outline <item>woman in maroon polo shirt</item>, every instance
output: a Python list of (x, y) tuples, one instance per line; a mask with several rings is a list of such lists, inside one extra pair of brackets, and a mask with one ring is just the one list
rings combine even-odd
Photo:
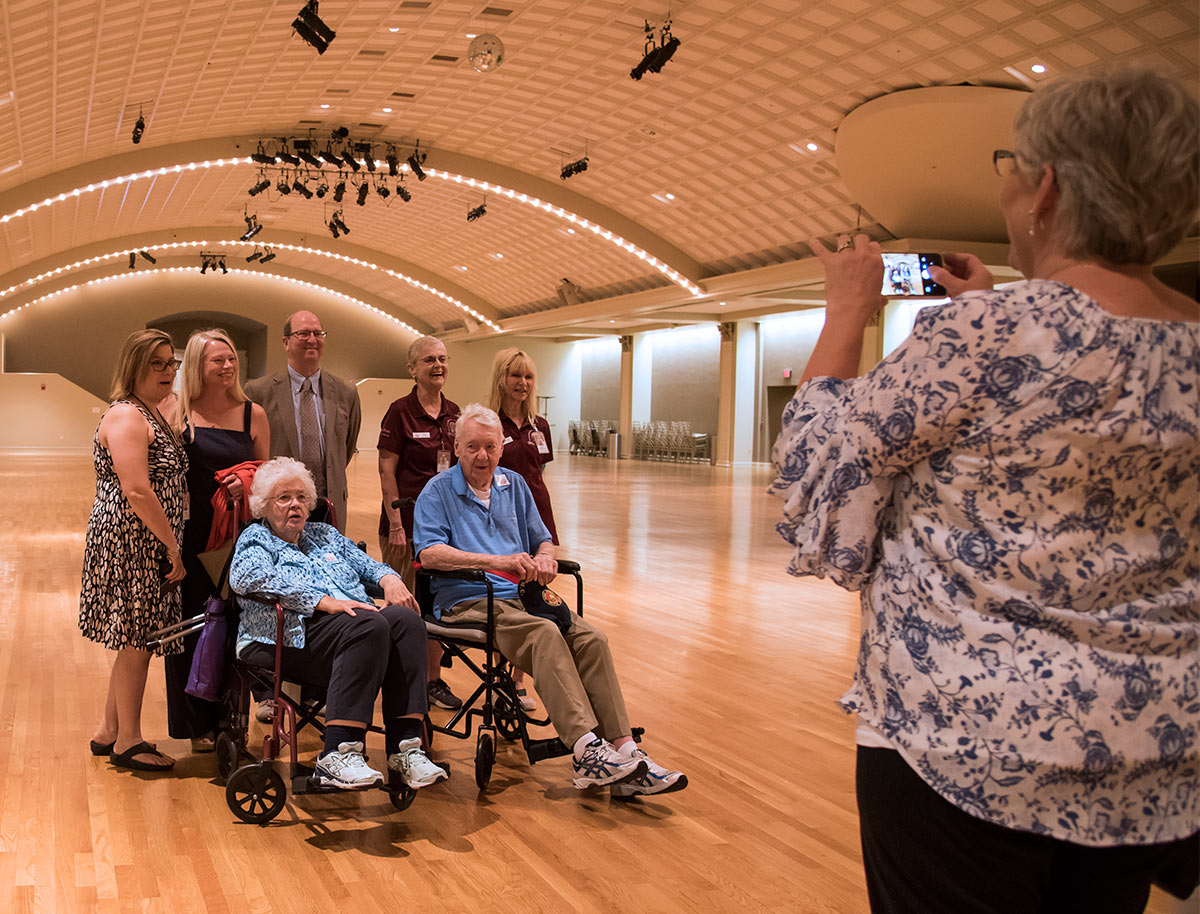
[[(499, 465), (520, 474), (530, 488), (541, 518), (549, 532), (555, 545), (559, 544), (549, 494), (543, 479), (543, 466), (554, 459), (549, 424), (545, 418), (536, 414), (536, 369), (533, 361), (527, 353), (515, 347), (498, 351), (493, 364), (488, 406), (500, 415), (504, 437), (504, 449)], [(523, 708), (528, 711), (536, 707), (524, 688), (524, 672), (514, 668), (514, 680)]]
[[(410, 394), (393, 402), (382, 420), (378, 445), (378, 462), (383, 500), (379, 528), (382, 561), (396, 570), (410, 591), (414, 590), (414, 572), (412, 562), (413, 502), (430, 479), (458, 461), (454, 453), (454, 424), (460, 412), (459, 406), (442, 394), (448, 370), (448, 358), (444, 344), (435, 337), (421, 337), (408, 350), (407, 368), (416, 383)], [(462, 706), (439, 676), (442, 648), (432, 639), (429, 643), (428, 673), (430, 703), (452, 711)], [(408, 500), (400, 508), (391, 507), (398, 498)]]

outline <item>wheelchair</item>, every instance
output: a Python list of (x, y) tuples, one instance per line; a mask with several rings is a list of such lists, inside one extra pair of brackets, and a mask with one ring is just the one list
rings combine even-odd
[[(443, 571), (428, 569), (415, 562), (416, 572), (415, 594), (429, 637), (439, 642), (445, 650), (443, 665), (448, 667), (457, 659), (478, 678), (479, 684), (444, 725), (428, 722), (428, 742), (431, 746), (435, 733), (462, 739), (471, 738), (473, 722), (478, 721), (474, 762), (474, 777), (479, 790), (485, 790), (489, 784), (497, 752), (497, 735), (510, 742), (521, 744), (530, 764), (571, 754), (573, 750), (557, 737), (533, 738), (528, 728), (551, 726), (549, 718), (537, 718), (522, 709), (512, 677), (513, 666), (500, 655), (494, 644), (494, 592), (492, 582), (482, 570)], [(433, 595), (430, 585), (434, 578), (456, 579), (482, 584), (487, 592), (487, 622), (452, 623), (436, 618), (433, 613)], [(576, 613), (583, 616), (583, 582), (578, 563), (558, 559), (558, 574), (574, 576), (576, 584)], [(636, 727), (631, 730), (634, 740), (640, 742), (645, 729)], [(468, 652), (482, 649), (482, 661), (476, 662)]]
[[(265, 826), (285, 808), (289, 783), (293, 795), (357, 792), (318, 785), (313, 779), (314, 768), (299, 762), (298, 736), (305, 726), (312, 726), (322, 735), (326, 686), (297, 680), (282, 673), (282, 648), (286, 626), (285, 611), (275, 594), (250, 594), (245, 596), (261, 603), (274, 604), (276, 616), (276, 636), (273, 668), (258, 667), (236, 657), (236, 644), (240, 611), (236, 596), (231, 594), (220, 620), (202, 614), (159, 630), (149, 647), (176, 640), (221, 620), (226, 627), (223, 649), (225, 676), (221, 698), (224, 708), (215, 741), (215, 756), (218, 780), (224, 785), (227, 805), (240, 821)], [(256, 758), (249, 748), (251, 690), (270, 693), (276, 705), (268, 733), (264, 736), (261, 758)], [(402, 812), (411, 805), (417, 793), (388, 771), (383, 787), (360, 788), (385, 790), (394, 808)], [(286, 749), (288, 756), (288, 776), (286, 781), (276, 765)], [(284, 681), (300, 686), (298, 699), (283, 690)], [(370, 726), (367, 732), (382, 733), (382, 727)]]

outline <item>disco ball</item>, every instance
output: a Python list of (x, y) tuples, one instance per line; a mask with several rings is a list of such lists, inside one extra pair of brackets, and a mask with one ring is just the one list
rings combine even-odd
[(480, 72), (487, 72), (500, 66), (504, 58), (505, 51), (503, 43), (497, 36), (485, 33), (479, 35), (472, 40), (468, 48), (468, 58), (473, 68)]

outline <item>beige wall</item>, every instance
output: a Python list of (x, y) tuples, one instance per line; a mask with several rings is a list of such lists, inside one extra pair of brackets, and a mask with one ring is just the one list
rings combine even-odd
[[(0, 370), (0, 450), (11, 452), (27, 450), (77, 452), (90, 452), (93, 436), (106, 402), (56, 374), (38, 373), (8, 373)], [(5, 337), (0, 334), (0, 350), (6, 345)]]

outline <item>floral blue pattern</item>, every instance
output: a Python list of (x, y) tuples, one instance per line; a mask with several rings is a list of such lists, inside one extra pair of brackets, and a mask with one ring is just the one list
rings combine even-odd
[[(389, 566), (375, 561), (331, 525), (311, 522), (305, 525), (297, 546), (274, 535), (265, 523), (249, 524), (239, 537), (229, 572), (230, 587), (236, 594), (267, 593), (281, 595), (280, 603), (285, 609), (285, 646), (300, 648), (305, 646), (304, 620), (312, 614), (323, 596), (368, 601), (362, 581), (379, 582), (384, 576), (396, 573)], [(278, 631), (274, 606), (239, 597), (240, 617), (238, 637), (239, 648), (251, 640), (274, 645)]]
[(1196, 324), (1116, 317), (1070, 286), (1036, 279), (999, 291), (968, 294), (922, 312), (910, 338), (870, 373), (850, 381), (816, 377), (801, 387), (786, 409), (775, 455), (778, 475), (770, 490), (786, 500), (779, 533), (796, 548), (789, 572), (818, 575), (862, 594), (862, 630), (855, 680), (840, 703), (885, 736), (929, 786), (961, 810), (998, 824), (1092, 846), (1161, 842), (1189, 836), (1198, 826), (1200, 698), (1200, 329)]

